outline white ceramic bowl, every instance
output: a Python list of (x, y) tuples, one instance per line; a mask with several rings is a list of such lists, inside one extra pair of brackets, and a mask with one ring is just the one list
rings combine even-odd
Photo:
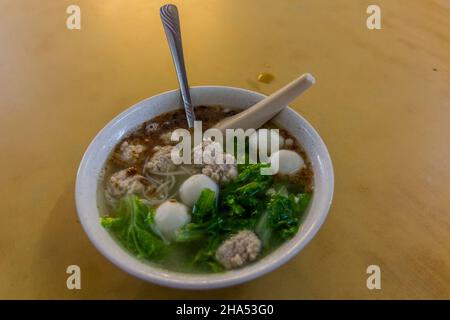
[[(248, 281), (274, 270), (296, 255), (316, 234), (327, 215), (332, 200), (334, 184), (334, 177), (331, 159), (324, 143), (318, 134), (310, 124), (291, 108), (286, 108), (274, 119), (276, 124), (289, 130), (303, 146), (312, 164), (314, 175), (314, 192), (310, 206), (295, 237), (286, 242), (274, 252), (252, 264), (240, 269), (217, 274), (194, 274), (173, 272), (142, 262), (123, 249), (99, 223), (98, 194), (98, 187), (104, 164), (115, 145), (127, 134), (145, 121), (165, 112), (179, 108), (181, 104), (178, 89), (143, 100), (120, 114), (104, 127), (93, 140), (85, 153), (78, 170), (76, 184), (76, 204), (80, 221), (90, 240), (103, 255), (120, 268), (141, 279), (166, 286), (187, 289), (206, 289), (230, 286)], [(244, 109), (254, 104), (266, 96), (259, 93), (237, 88), (217, 86), (191, 87), (192, 104), (211, 106), (216, 105)]]

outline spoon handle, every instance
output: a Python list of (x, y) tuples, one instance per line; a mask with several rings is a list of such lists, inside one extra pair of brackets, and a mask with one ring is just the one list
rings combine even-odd
[(283, 109), (291, 102), (303, 93), (315, 83), (314, 77), (311, 74), (307, 73), (301, 76), (277, 91), (249, 108), (233, 116), (226, 118), (218, 123), (214, 127), (221, 130), (241, 128), (245, 130), (250, 128), (257, 129), (272, 118)]
[(194, 126), (195, 116), (191, 100), (185, 67), (182, 44), (179, 17), (177, 7), (174, 5), (169, 4), (161, 7), (160, 12), (161, 19), (168, 42), (174, 63), (179, 83), (181, 94), (189, 128), (193, 128)]

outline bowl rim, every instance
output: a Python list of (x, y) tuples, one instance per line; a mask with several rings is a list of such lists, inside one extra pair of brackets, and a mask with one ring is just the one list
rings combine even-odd
[[(75, 189), (75, 198), (77, 213), (83, 229), (91, 242), (100, 253), (116, 266), (130, 274), (142, 280), (169, 287), (183, 289), (209, 289), (227, 287), (249, 281), (268, 273), (279, 267), (294, 257), (309, 243), (319, 230), (327, 216), (332, 202), (334, 190), (334, 173), (332, 161), (327, 148), (321, 137), (310, 123), (297, 112), (288, 106), (286, 108), (291, 113), (298, 117), (297, 121), (301, 122), (305, 125), (304, 129), (313, 137), (316, 145), (314, 149), (322, 148), (323, 164), (328, 167), (327, 174), (327, 186), (323, 201), (323, 208), (318, 217), (301, 238), (293, 238), (286, 242), (282, 246), (288, 242), (292, 244), (275, 259), (273, 252), (249, 266), (241, 269), (227, 271), (223, 273), (199, 274), (194, 274), (171, 271), (147, 264), (134, 257), (135, 263), (130, 263), (119, 258), (116, 250), (108, 249), (90, 229), (87, 214), (83, 209), (83, 199), (80, 194), (83, 187), (83, 180), (89, 163), (88, 159), (94, 150), (97, 141), (107, 129), (127, 116), (147, 101), (166, 96), (179, 94), (179, 90), (175, 89), (152, 96), (142, 100), (122, 111), (105, 125), (95, 136), (89, 144), (83, 156), (77, 171)], [(265, 94), (241, 88), (215, 85), (195, 86), (190, 88), (191, 94), (203, 91), (225, 91), (249, 95), (260, 98), (266, 98)], [(125, 250), (117, 244), (121, 252)], [(312, 197), (314, 202), (315, 192)], [(299, 229), (296, 236), (300, 233)]]

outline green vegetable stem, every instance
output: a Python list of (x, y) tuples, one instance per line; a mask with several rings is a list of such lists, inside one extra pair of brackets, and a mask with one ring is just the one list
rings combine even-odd
[(153, 212), (148, 206), (141, 202), (137, 196), (133, 195), (128, 195), (121, 199), (119, 206), (112, 216), (106, 216), (101, 218), (101, 222), (102, 226), (109, 230), (115, 235), (119, 242), (131, 252), (142, 259), (158, 259), (165, 255), (167, 245), (153, 233), (151, 226), (153, 222)]

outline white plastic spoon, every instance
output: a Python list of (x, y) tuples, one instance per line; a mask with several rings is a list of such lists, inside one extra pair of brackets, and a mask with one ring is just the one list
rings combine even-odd
[(241, 128), (245, 130), (250, 128), (257, 129), (272, 118), (289, 104), (303, 93), (315, 83), (315, 79), (311, 74), (306, 73), (269, 96), (247, 109), (233, 116), (226, 118), (215, 125), (214, 127), (224, 131), (227, 129), (234, 129)]

